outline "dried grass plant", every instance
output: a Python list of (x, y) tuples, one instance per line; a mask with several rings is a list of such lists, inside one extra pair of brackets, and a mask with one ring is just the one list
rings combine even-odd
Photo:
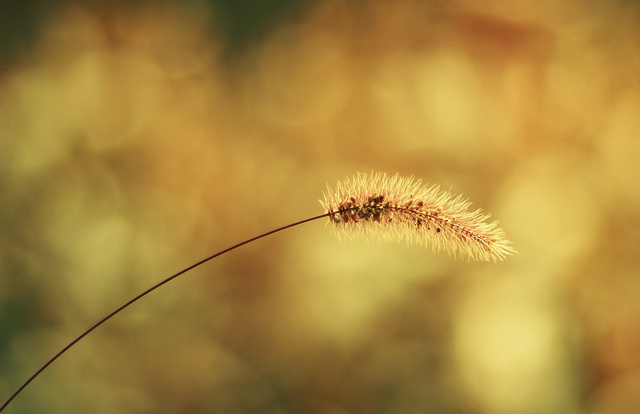
[(354, 237), (359, 234), (383, 240), (402, 240), (431, 248), (435, 251), (445, 251), (452, 256), (482, 261), (500, 261), (515, 252), (497, 221), (487, 222), (489, 215), (483, 214), (481, 210), (469, 211), (470, 202), (460, 196), (455, 197), (449, 192), (440, 190), (439, 186), (424, 186), (420, 180), (382, 173), (360, 174), (337, 184), (334, 188), (328, 187), (321, 202), (326, 212), (322, 214), (280, 227), (234, 245), (197, 262), (165, 279), (126, 302), (105, 316), (60, 350), (23, 383), (0, 408), (1, 412), (37, 377), (58, 358), (95, 329), (132, 304), (162, 286), (191, 270), (217, 257), (242, 246), (280, 231), (312, 221), (327, 217), (340, 236)]

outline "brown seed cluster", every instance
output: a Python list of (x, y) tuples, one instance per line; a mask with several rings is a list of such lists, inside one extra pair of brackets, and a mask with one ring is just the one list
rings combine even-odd
[(363, 203), (359, 203), (354, 197), (350, 197), (347, 201), (340, 203), (335, 212), (329, 211), (333, 213), (330, 217), (336, 223), (352, 221), (357, 222), (361, 220), (379, 222), (385, 213), (389, 211), (390, 207), (390, 203), (384, 203), (384, 195), (380, 195), (372, 194), (367, 197), (367, 201)]
[(461, 255), (476, 260), (501, 260), (514, 252), (496, 221), (487, 224), (488, 215), (484, 215), (480, 210), (469, 212), (468, 208), (471, 203), (459, 196), (454, 198), (450, 193), (441, 190), (436, 186), (423, 186), (419, 180), (377, 173), (369, 175), (359, 174), (338, 184), (334, 189), (329, 188), (322, 203), (327, 212), (333, 225), (344, 234), (350, 236), (360, 233), (371, 234), (384, 240), (391, 239), (405, 239), (409, 242), (432, 247), (436, 251), (444, 250), (455, 256)]

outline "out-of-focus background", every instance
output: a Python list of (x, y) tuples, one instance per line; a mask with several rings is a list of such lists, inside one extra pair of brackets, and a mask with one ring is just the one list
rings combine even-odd
[(321, 1), (59, 1), (3, 1), (0, 10), (0, 111), (2, 252), (0, 282), (0, 403), (60, 348), (109, 311), (165, 277), (218, 250), (273, 228), (322, 213), (318, 200), (326, 186), (357, 172), (381, 171), (413, 175), (467, 197), (499, 221), (519, 253), (500, 264), (461, 261), (415, 246), (338, 241), (325, 222), (316, 221), (272, 236), (221, 257), (163, 287), (88, 336), (44, 372), (7, 408), (6, 413), (399, 413), (530, 414), (549, 413), (640, 413), (640, 3), (633, 1), (419, 1), (415, 0)]

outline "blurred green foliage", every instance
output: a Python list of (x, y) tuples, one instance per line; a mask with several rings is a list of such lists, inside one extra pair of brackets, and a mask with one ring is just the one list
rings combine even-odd
[[(294, 15), (307, 4), (310, 0), (273, 0), (269, 1), (253, 0), (244, 1), (224, 0), (204, 0), (211, 8), (228, 46), (227, 50), (228, 54), (240, 50), (266, 33), (273, 27)], [(72, 0), (62, 0), (54, 2), (43, 0), (2, 0), (0, 4), (0, 71), (4, 70), (27, 52), (38, 38), (40, 24), (48, 14), (73, 2)], [(90, 0), (88, 1), (76, 1), (76, 3), (88, 3), (89, 5), (113, 7), (119, 5), (137, 5), (150, 0), (124, 0), (114, 1)], [(199, 0), (188, 0), (195, 3)], [(182, 4), (186, 2), (176, 2)]]

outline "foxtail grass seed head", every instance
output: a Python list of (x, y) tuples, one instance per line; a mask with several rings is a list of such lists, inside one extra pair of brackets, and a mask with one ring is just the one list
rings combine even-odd
[(360, 234), (370, 235), (383, 240), (398, 240), (405, 239), (410, 243), (430, 247), (435, 251), (443, 250), (455, 257), (459, 256), (482, 261), (498, 261), (515, 252), (497, 221), (487, 222), (489, 214), (483, 214), (481, 210), (468, 211), (471, 202), (459, 196), (454, 197), (451, 193), (442, 190), (437, 186), (425, 186), (418, 180), (411, 177), (389, 176), (384, 173), (375, 173), (369, 174), (359, 173), (352, 178), (338, 183), (335, 188), (328, 188), (321, 202), (338, 233), (351, 237)]

